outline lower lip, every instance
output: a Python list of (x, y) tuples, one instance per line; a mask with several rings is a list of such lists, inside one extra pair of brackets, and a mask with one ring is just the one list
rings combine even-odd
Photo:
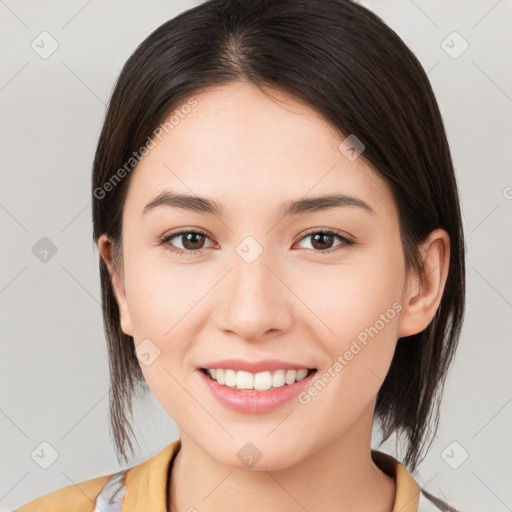
[(236, 411), (251, 414), (258, 414), (270, 412), (277, 409), (294, 398), (305, 388), (310, 385), (312, 379), (317, 372), (313, 372), (303, 379), (290, 385), (285, 384), (284, 386), (264, 391), (239, 390), (222, 385), (210, 378), (201, 370), (197, 370), (209, 390), (217, 400), (224, 405)]

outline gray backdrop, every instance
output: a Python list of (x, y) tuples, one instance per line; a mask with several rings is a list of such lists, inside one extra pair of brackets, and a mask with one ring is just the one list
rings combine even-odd
[[(2, 245), (0, 270), (1, 354), (1, 439), (0, 508), (8, 511), (37, 496), (70, 484), (119, 470), (109, 435), (108, 414), (108, 366), (101, 314), (97, 248), (92, 244), (90, 185), (91, 164), (109, 94), (122, 65), (142, 39), (161, 23), (198, 2), (183, 1), (71, 0), (64, 1), (0, 0), (0, 123), (1, 165), (0, 214)], [(511, 0), (368, 0), (361, 3), (378, 13), (410, 46), (428, 72), (443, 114), (459, 180), (468, 249), (468, 305), (460, 348), (446, 386), (439, 432), (427, 458), (414, 475), (420, 484), (466, 512), (479, 510), (512, 511), (511, 465), (512, 397), (511, 375), (512, 271), (511, 214), (512, 206), (511, 143), (512, 137)], [(139, 461), (145, 460), (179, 437), (175, 425), (152, 396), (137, 408), (136, 431), (140, 445)], [(395, 455), (395, 442), (388, 442), (381, 449)], [(374, 446), (380, 434), (375, 431)]]

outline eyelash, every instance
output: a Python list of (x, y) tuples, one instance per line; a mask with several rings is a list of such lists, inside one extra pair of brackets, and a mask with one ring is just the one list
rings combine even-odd
[[(344, 247), (349, 247), (355, 245), (355, 242), (338, 232), (330, 229), (321, 230), (317, 230), (306, 233), (299, 240), (299, 242), (308, 237), (315, 234), (332, 235), (338, 237), (342, 243), (332, 248), (325, 250), (306, 249), (306, 250), (321, 254), (329, 254), (338, 250)], [(195, 234), (199, 234), (207, 238), (211, 238), (206, 233), (200, 230), (195, 229), (193, 230), (184, 230), (169, 234), (160, 240), (160, 245), (166, 245), (169, 250), (174, 253), (180, 255), (188, 255), (201, 254), (203, 249), (201, 249), (194, 251), (178, 249), (173, 249), (170, 240), (178, 236), (191, 233)]]

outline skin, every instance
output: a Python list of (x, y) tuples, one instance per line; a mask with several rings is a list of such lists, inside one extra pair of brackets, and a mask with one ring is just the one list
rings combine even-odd
[[(371, 461), (371, 435), (376, 396), (392, 361), (397, 339), (425, 330), (439, 306), (447, 276), (449, 257), (449, 238), (445, 230), (435, 229), (421, 247), (427, 278), (407, 273), (400, 239), (398, 214), (388, 185), (361, 158), (351, 161), (337, 148), (343, 138), (313, 110), (283, 92), (272, 90), (271, 96), (244, 82), (213, 88), (196, 95), (197, 106), (143, 158), (132, 175), (123, 213), (122, 239), (123, 269), (114, 268), (107, 236), (98, 241), (99, 251), (109, 269), (125, 333), (134, 337), (136, 347), (148, 337), (161, 352), (151, 365), (140, 367), (153, 394), (179, 427), (182, 447), (174, 462), (170, 485), (169, 510), (230, 511), (285, 511), (322, 510), (391, 512), (393, 507), (396, 483)], [(324, 373), (349, 346), (359, 333), (376, 322), (397, 301), (403, 307), (336, 376), (324, 389), (305, 406), (294, 399), (271, 413), (251, 415), (228, 410), (205, 391), (196, 369), (215, 359), (231, 358), (288, 360)], [(374, 214), (356, 207), (339, 207), (281, 218), (279, 208), (283, 202), (335, 191), (355, 196), (371, 204)], [(143, 207), (165, 188), (212, 199), (226, 211), (223, 217), (162, 206), (142, 216)], [(174, 254), (158, 240), (182, 227), (207, 232), (208, 238), (190, 255)], [(347, 247), (335, 236), (324, 247), (338, 250), (325, 255), (305, 233), (313, 228), (337, 230), (357, 243)], [(263, 254), (249, 265), (235, 250), (246, 236), (251, 236), (263, 247)], [(256, 465), (247, 469), (236, 454), (247, 442), (253, 443), (263, 455)], [(176, 248), (188, 248), (183, 235), (171, 239)]]

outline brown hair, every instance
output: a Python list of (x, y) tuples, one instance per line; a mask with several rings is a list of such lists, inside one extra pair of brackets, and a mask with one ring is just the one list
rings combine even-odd
[[(465, 304), (465, 250), (456, 179), (442, 118), (428, 78), (418, 60), (394, 31), (372, 12), (348, 0), (209, 0), (164, 23), (142, 42), (125, 64), (113, 90), (94, 160), (92, 178), (94, 242), (105, 232), (112, 242), (116, 261), (121, 269), (121, 232), (123, 207), (134, 163), (126, 164), (168, 114), (191, 96), (213, 86), (244, 80), (266, 89), (282, 89), (312, 107), (344, 135), (355, 134), (366, 146), (362, 157), (391, 187), (399, 212), (401, 236), (407, 268), (419, 273), (423, 272), (418, 246), (434, 228), (444, 228), (450, 236), (450, 257), (449, 272), (440, 306), (428, 327), (419, 334), (399, 339), (390, 369), (378, 393), (375, 415), (381, 422), (384, 442), (394, 432), (405, 434), (407, 447), (404, 463), (412, 472), (435, 436), (444, 381), (459, 339)], [(132, 448), (128, 432), (127, 410), (132, 411), (132, 397), (138, 385), (145, 385), (131, 338), (122, 332), (119, 325), (119, 313), (106, 266), (100, 257), (103, 312), (110, 359), (111, 383), (111, 421), (117, 453), (126, 459), (125, 444)], [(112, 184), (112, 179), (121, 168), (125, 168), (125, 177)]]

